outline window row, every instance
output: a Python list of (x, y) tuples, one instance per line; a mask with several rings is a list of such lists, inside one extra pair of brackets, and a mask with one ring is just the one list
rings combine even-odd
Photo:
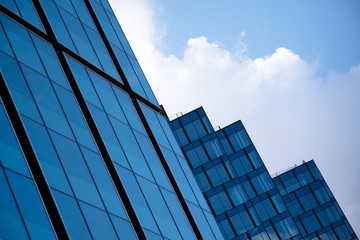
[(120, 77), (114, 65), (100, 35), (95, 27), (93, 22), (83, 1), (56, 1), (56, 3), (51, 0), (40, 0), (41, 4), (56, 36), (58, 41), (74, 52), (78, 54), (82, 57), (120, 82), (122, 82)]
[(115, 55), (125, 75), (127, 80), (134, 91), (154, 104), (158, 107), (158, 103), (152, 90), (150, 87), (142, 70), (132, 51), (130, 46), (115, 16), (107, 2), (103, 1), (101, 3), (94, 0), (90, 0), (90, 3), (110, 44), (111, 48)]

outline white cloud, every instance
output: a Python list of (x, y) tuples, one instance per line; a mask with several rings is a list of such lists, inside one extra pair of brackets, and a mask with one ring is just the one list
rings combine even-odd
[[(146, 0), (118, 1), (113, 0), (112, 5), (143, 69), (160, 103), (163, 104), (169, 115), (182, 111), (185, 113), (200, 106), (204, 107), (214, 125), (224, 126), (239, 119), (243, 121), (270, 172), (276, 171), (303, 160), (314, 159), (344, 210), (356, 231), (360, 234), (360, 179), (358, 175), (360, 168), (360, 107), (360, 65), (354, 67), (345, 73), (333, 72), (322, 78), (317, 76), (318, 63), (305, 61), (299, 55), (284, 47), (277, 48), (271, 55), (256, 59), (252, 59), (246, 55), (246, 44), (240, 41), (238, 51), (231, 52), (223, 47), (220, 42), (209, 42), (206, 37), (190, 38), (184, 48), (183, 56), (167, 55), (161, 49), (166, 28), (164, 24), (159, 22), (158, 3)], [(243, 38), (246, 33), (240, 33)]]

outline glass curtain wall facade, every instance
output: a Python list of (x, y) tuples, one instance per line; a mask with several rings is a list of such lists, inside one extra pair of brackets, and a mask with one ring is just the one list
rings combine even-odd
[(0, 0), (0, 211), (0, 239), (224, 239), (215, 220), (177, 143), (162, 111), (107, 0)]
[(314, 161), (312, 160), (285, 172), (274, 177), (274, 182), (299, 229), (304, 238), (313, 239), (357, 239), (353, 230), (317, 167)]
[(214, 131), (203, 109), (199, 108), (171, 121), (170, 125), (199, 185), (215, 216), (217, 222), (226, 239), (255, 239), (259, 240), (282, 239), (357, 239), (356, 236), (315, 165), (313, 161), (311, 161), (272, 179), (240, 120), (222, 129)]
[(199, 108), (170, 122), (173, 131), (178, 141), (205, 196), (226, 239), (302, 239), (300, 233), (270, 176), (241, 121), (236, 122), (215, 132), (210, 123), (203, 109)]

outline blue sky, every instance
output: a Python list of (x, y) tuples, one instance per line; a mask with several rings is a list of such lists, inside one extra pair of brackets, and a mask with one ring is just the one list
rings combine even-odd
[(219, 41), (228, 49), (234, 49), (243, 31), (247, 34), (243, 39), (247, 44), (249, 56), (253, 58), (261, 57), (270, 54), (278, 47), (285, 47), (291, 49), (305, 59), (314, 60), (318, 57), (321, 62), (323, 73), (330, 70), (347, 71), (351, 66), (358, 65), (360, 58), (360, 32), (358, 23), (360, 23), (360, 2), (356, 0), (336, 0), (326, 1), (322, 0), (308, 1), (291, 1), (277, 0), (273, 1), (255, 0), (248, 0), (240, 1), (234, 0), (220, 1), (193, 1), (189, 0), (179, 1), (163, 1), (159, 1), (163, 8), (161, 17), (167, 24), (166, 46), (168, 51), (172, 53), (181, 54), (184, 46), (189, 38), (199, 36), (205, 36), (211, 41)]
[(225, 126), (239, 119), (243, 122), (269, 171), (273, 173), (306, 160), (314, 159), (357, 234), (360, 235), (360, 85), (360, 2), (353, 0), (275, 1), (255, 0), (198, 1), (132, 0), (110, 0), (111, 4), (159, 102), (163, 104), (169, 116), (181, 112), (185, 113), (198, 107), (203, 106), (214, 126)]

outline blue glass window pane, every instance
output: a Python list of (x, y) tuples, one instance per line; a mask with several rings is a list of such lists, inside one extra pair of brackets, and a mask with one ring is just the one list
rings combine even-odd
[(120, 64), (128, 82), (133, 90), (142, 96), (146, 98), (146, 95), (138, 78), (129, 60), (129, 58), (124, 52), (117, 48), (114, 48), (115, 54)]
[(151, 210), (160, 230), (164, 237), (171, 238), (174, 236), (179, 236), (180, 233), (178, 231), (172, 217), (166, 204), (161, 194), (159, 189), (156, 185), (145, 179), (141, 177), (137, 177), (137, 179)]
[(61, 104), (74, 134), (78, 142), (83, 145), (97, 152), (97, 148), (93, 138), (88, 127), (87, 123), (86, 123), (79, 106), (73, 94), (67, 90), (55, 84), (54, 83), (54, 88), (60, 100), (60, 104)]
[(60, 15), (54, 2), (50, 0), (40, 0), (42, 6), (55, 34), (58, 41), (73, 51), (77, 52), (76, 51), (74, 44), (71, 39), (67, 28), (65, 26), (61, 16)]
[(14, 59), (5, 54), (0, 51), (0, 64), (2, 73), (9, 88), (13, 99), (19, 112), (41, 123), (41, 119), (30, 93), (29, 90), (17, 63)]
[(29, 0), (16, 0), (16, 3), (20, 11), (22, 17), (29, 22), (44, 32), (45, 31), (43, 27), (35, 9), (31, 1)]
[(0, 19), (3, 25), (13, 49), (18, 60), (29, 66), (44, 75), (46, 74), (44, 70), (43, 66), (38, 55), (30, 37), (29, 33), (23, 28), (19, 25), (7, 18), (0, 14)]
[(240, 217), (241, 216), (237, 214), (235, 215), (230, 217), (230, 220), (236, 231), (238, 235), (240, 235), (245, 232), (246, 232), (246, 230), (245, 226), (242, 221)]
[(142, 152), (134, 136), (132, 131), (129, 126), (121, 122), (114, 118), (110, 117), (110, 120), (118, 138), (124, 150), (124, 152), (134, 172), (139, 174), (143, 176), (152, 181), (154, 181), (153, 177), (149, 168)]
[(81, 150), (85, 158), (98, 189), (105, 204), (107, 211), (112, 213), (123, 218), (128, 219), (124, 209), (121, 201), (112, 181), (102, 159), (100, 155), (88, 149), (81, 146)]
[(18, 15), (20, 15), (19, 11), (14, 0), (0, 0), (0, 3), (7, 8), (13, 12)]
[(196, 152), (195, 153), (195, 149), (191, 149), (185, 152), (185, 153), (191, 165), (192, 169), (196, 168), (201, 165), (201, 161), (198, 156)]
[(275, 224), (276, 229), (279, 234), (281, 239), (289, 239), (290, 235), (290, 234), (283, 221), (280, 221), (276, 223)]
[(205, 147), (211, 159), (214, 159), (224, 154), (220, 146), (218, 139), (214, 139), (205, 143), (204, 144)]
[(112, 220), (115, 229), (120, 239), (131, 240), (136, 240), (138, 239), (130, 222), (110, 214), (111, 222)]
[(222, 232), (227, 239), (231, 239), (236, 236), (235, 235), (235, 234), (232, 229), (227, 219), (226, 219), (221, 222), (219, 222), (220, 227), (222, 231)]
[(24, 224), (20, 216), (13, 197), (6, 179), (4, 175), (3, 169), (0, 164), (0, 190), (1, 194), (0, 201), (0, 238), (5, 239), (29, 239), (25, 229)]
[(151, 213), (148, 205), (140, 189), (137, 181), (133, 174), (128, 170), (118, 165), (115, 165), (118, 173), (129, 197), (136, 213), (139, 217), (140, 224), (145, 228), (157, 233), (160, 233), (159, 230)]
[(58, 60), (53, 48), (52, 49), (51, 45), (45, 42), (38, 37), (34, 35), (31, 35), (37, 50), (39, 54), (46, 71), (50, 79), (56, 82), (62, 86), (68, 89), (70, 89), (70, 87)]
[(130, 98), (128, 94), (120, 89), (114, 86), (112, 86), (116, 96), (120, 104), (127, 119), (128, 124), (133, 128), (145, 134), (146, 134), (145, 130), (138, 115)]
[[(199, 206), (189, 203), (188, 204), (188, 205), (192, 214), (194, 218), (196, 223), (198, 224), (201, 234), (204, 238), (208, 240), (217, 239), (214, 235), (214, 234), (204, 214), (204, 213)], [(216, 229), (217, 226), (216, 225), (214, 229)]]
[(58, 208), (65, 225), (67, 231), (71, 239), (91, 239), (89, 232), (80, 211), (79, 206), (75, 199), (58, 191), (52, 190), (52, 193), (55, 199)]
[(153, 92), (138, 62), (135, 58), (131, 57), (129, 57), (129, 59), (141, 85), (146, 95), (145, 95), (147, 99), (155, 105), (159, 105)]
[(257, 151), (255, 150), (253, 151), (252, 151), (249, 153), (248, 154), (252, 162), (255, 167), (255, 168), (259, 168), (259, 167), (263, 166), (263, 163)]
[(74, 16), (77, 17), (77, 15), (72, 3), (72, 2), (76, 2), (77, 1), (65, 0), (53, 0), (56, 4), (64, 9), (70, 13)]
[(174, 129), (175, 136), (176, 136), (178, 140), (180, 145), (183, 146), (189, 143), (189, 142), (186, 137), (186, 135), (185, 135), (183, 130), (181, 129), (183, 128), (179, 128), (175, 130)]
[(196, 239), (194, 233), (190, 230), (191, 228), (187, 219), (182, 209), (183, 209), (180, 205), (179, 201), (177, 197), (174, 193), (168, 191), (160, 188), (162, 194), (168, 207), (179, 230), (183, 239)]
[(0, 142), (0, 163), (5, 167), (25, 175), (30, 177), (30, 173), (22, 152), (20, 148), (14, 132), (8, 118), (3, 105), (0, 105), (0, 131), (1, 135)]
[(215, 214), (218, 215), (224, 212), (225, 210), (217, 194), (215, 194), (215, 195), (208, 198), (209, 201)]
[(247, 194), (250, 199), (256, 196), (256, 195), (253, 189), (248, 181), (244, 181), (246, 182), (243, 182), (243, 186)]
[(88, 204), (81, 202), (80, 201), (80, 205), (85, 218), (93, 238), (94, 239), (116, 239), (117, 237), (114, 228), (113, 228), (108, 215), (103, 211)]
[(23, 70), (30, 87), (32, 93), (40, 111), (46, 125), (50, 128), (68, 137), (69, 138), (74, 139), (73, 135), (71, 131), (68, 123), (52, 87), (48, 79), (39, 74), (26, 66), (22, 65), (22, 70)]
[(103, 209), (104, 208), (101, 201), (98, 193), (92, 178), (82, 156), (78, 145), (74, 142), (58, 134), (51, 131), (50, 134), (55, 146), (60, 159), (73, 189), (76, 197)]
[(96, 54), (99, 60), (103, 70), (111, 76), (116, 79), (120, 82), (123, 83), (120, 78), (113, 62), (109, 55), (109, 54), (99, 34), (92, 29), (86, 26), (86, 25), (84, 26), (83, 26), (89, 38), (90, 42), (94, 48)]
[(91, 104), (88, 104), (89, 108), (98, 128), (102, 138), (111, 157), (112, 161), (113, 161), (125, 167), (130, 168), (119, 142), (105, 113), (96, 107)]
[(239, 205), (246, 201), (246, 196), (241, 186), (242, 185), (235, 185), (235, 186), (227, 188), (227, 190), (232, 201), (235, 206)]
[(0, 50), (4, 52), (13, 57), (14, 57), (14, 56), (9, 43), (2, 26), (0, 23)]
[(110, 42), (121, 48), (121, 45), (112, 26), (110, 21), (107, 16), (104, 9), (99, 2), (98, 2), (94, 0), (90, 0), (90, 2), (101, 24), (103, 31), (104, 29), (105, 34)]
[(58, 8), (59, 11), (64, 21), (72, 39), (80, 56), (84, 57), (87, 60), (96, 66), (100, 68), (101, 68), (101, 66), (97, 57), (94, 51), (93, 47), (89, 41), (89, 39), (84, 30), (79, 20), (61, 8)]
[(90, 78), (91, 78), (99, 97), (103, 105), (105, 111), (115, 117), (119, 120), (125, 123), (126, 123), (126, 119), (118, 102), (111, 87), (109, 82), (103, 78), (96, 74), (91, 71), (88, 71)]
[(169, 190), (173, 191), (168, 178), (162, 165), (155, 151), (149, 138), (145, 136), (138, 132), (134, 131), (135, 136), (144, 154), (145, 159), (146, 159), (152, 173), (155, 178), (156, 182), (161, 186), (168, 189)]
[(197, 181), (199, 184), (203, 192), (205, 192), (210, 189), (211, 189), (211, 186), (208, 180), (203, 172), (202, 172), (197, 175), (196, 174)]
[(83, 65), (71, 58), (67, 56), (66, 57), (67, 61), (69, 64), (76, 81), (80, 89), (85, 100), (93, 104), (99, 108), (102, 108), (100, 101), (92, 83), (92, 82), (89, 77), (88, 74)]
[(32, 180), (23, 176), (18, 174), (11, 171), (6, 171), (6, 175), (8, 176), (11, 187), (23, 217), (31, 238), (36, 239), (56, 239), (54, 233), (43, 204), (38, 194), (37, 189), (34, 184)]
[[(96, 29), (95, 25), (91, 17), (89, 12), (86, 7), (84, 2), (82, 1), (72, 1), (72, 3), (79, 19), (88, 26), (92, 28), (92, 29)], [(62, 2), (64, 0), (58, 0), (58, 2)]]
[(227, 155), (229, 155), (233, 153), (233, 151), (229, 143), (226, 138), (224, 138), (220, 140), (220, 142), (225, 151)]
[(39, 161), (42, 169), (44, 173), (49, 186), (53, 188), (58, 189), (66, 193), (71, 194), (71, 190), (64, 172), (59, 160), (54, 150), (54, 147), (51, 142), (48, 134), (43, 126), (25, 117), (21, 117), (24, 124), (34, 150)]

